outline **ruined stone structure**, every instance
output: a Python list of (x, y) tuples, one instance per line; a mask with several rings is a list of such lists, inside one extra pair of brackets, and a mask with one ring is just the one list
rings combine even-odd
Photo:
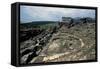
[[(43, 32), (36, 36), (31, 39), (32, 41), (32, 43), (30, 44), (31, 45), (25, 48), (22, 48), (20, 52), (20, 54), (22, 58), (21, 59), (21, 63), (24, 64), (22, 63), (26, 64), (30, 63), (31, 60), (39, 55), (42, 50), (45, 45), (46, 47), (46, 45), (52, 36), (54, 32), (55, 33), (57, 29), (56, 28), (55, 26), (54, 28), (51, 28), (53, 29), (43, 31)], [(24, 55), (28, 55), (27, 58), (28, 59), (24, 59), (27, 57)], [(27, 45), (26, 43), (25, 47)]]
[(60, 24), (59, 25), (60, 27), (65, 26), (68, 28), (70, 28), (72, 23), (73, 23), (73, 19), (70, 17), (62, 17), (62, 21), (58, 23)]

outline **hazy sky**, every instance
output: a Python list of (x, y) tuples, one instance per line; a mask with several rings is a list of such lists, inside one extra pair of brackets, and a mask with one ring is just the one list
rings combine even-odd
[(61, 20), (61, 18), (62, 16), (67, 17), (90, 17), (95, 18), (95, 10), (87, 9), (80, 9), (68, 8), (64, 8), (50, 7), (41, 7), (37, 6), (39, 7), (35, 6), (20, 6), (20, 16), (21, 20), (20, 18), (21, 22), (22, 23), (23, 23), (35, 21), (57, 21)]

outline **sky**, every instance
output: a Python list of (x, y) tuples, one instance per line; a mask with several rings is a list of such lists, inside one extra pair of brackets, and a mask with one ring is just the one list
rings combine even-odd
[(20, 6), (20, 21), (21, 23), (25, 23), (35, 21), (60, 21), (62, 17), (73, 17), (71, 18), (80, 17), (90, 17), (95, 18), (95, 10), (91, 9), (83, 9), (69, 8), (64, 8), (50, 7), (45, 7), (37, 6), (39, 7), (35, 6)]

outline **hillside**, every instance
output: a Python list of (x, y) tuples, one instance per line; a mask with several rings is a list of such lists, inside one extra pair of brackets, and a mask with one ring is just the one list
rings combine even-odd
[[(93, 23), (87, 23), (89, 24), (78, 25), (73, 27), (69, 29), (68, 29), (65, 27), (60, 28), (60, 29), (57, 33), (56, 32), (50, 40), (46, 47), (44, 49), (41, 53), (40, 56), (37, 57), (37, 60), (33, 61), (36, 62), (52, 62), (67, 61), (72, 61), (87, 60), (94, 60), (96, 56), (95, 55), (95, 31), (94, 33), (95, 29), (95, 24)], [(31, 63), (33, 63), (32, 61)], [(39, 60), (40, 59), (42, 60)]]
[(22, 27), (28, 27), (26, 28), (36, 27), (47, 24), (57, 24), (59, 22), (55, 21), (34, 21), (34, 22), (22, 23), (19, 25)]

